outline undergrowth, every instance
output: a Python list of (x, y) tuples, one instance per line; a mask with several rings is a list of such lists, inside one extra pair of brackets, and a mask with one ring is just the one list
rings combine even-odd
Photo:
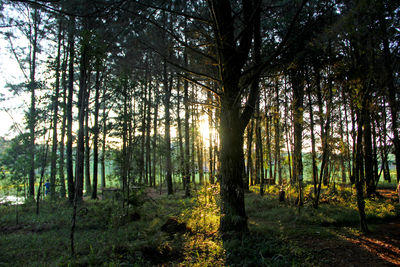
[[(358, 215), (353, 191), (349, 188), (323, 189), (321, 196), (321, 203), (318, 209), (313, 208), (309, 185), (305, 188), (306, 196), (303, 206), (299, 207), (296, 203), (296, 188), (289, 188), (284, 203), (278, 200), (279, 186), (269, 186), (264, 196), (259, 196), (259, 187), (252, 187), (250, 192), (246, 193), (246, 210), (248, 218), (249, 231), (240, 238), (222, 239), (218, 231), (220, 214), (219, 186), (209, 186), (193, 192), (191, 198), (183, 198), (183, 191), (171, 196), (152, 194), (140, 190), (131, 197), (129, 209), (117, 200), (85, 200), (78, 208), (75, 238), (75, 255), (71, 256), (70, 240), (71, 216), (72, 208), (68, 201), (51, 202), (47, 200), (41, 202), (40, 214), (36, 215), (34, 202), (16, 206), (0, 205), (0, 266), (147, 266), (164, 265), (187, 266), (307, 266), (319, 265), (317, 260), (310, 249), (301, 244), (301, 239), (306, 237), (318, 240), (335, 238), (339, 229), (358, 229)], [(400, 215), (398, 202), (385, 199), (367, 199), (366, 204), (367, 222), (379, 223)], [(172, 222), (172, 228), (165, 227), (167, 222)]]

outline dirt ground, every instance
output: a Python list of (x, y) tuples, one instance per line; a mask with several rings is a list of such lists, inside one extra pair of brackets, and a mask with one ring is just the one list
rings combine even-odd
[[(338, 238), (334, 238), (327, 240), (320, 240), (313, 238), (302, 237), (298, 242), (306, 246), (314, 252), (314, 257), (320, 262), (322, 266), (400, 266), (400, 218), (396, 218), (391, 221), (386, 223), (375, 225), (372, 228), (371, 233), (364, 235), (358, 234), (342, 228), (338, 230)], [(383, 189), (378, 192), (385, 198), (397, 199), (397, 193), (393, 190), (387, 189)]]

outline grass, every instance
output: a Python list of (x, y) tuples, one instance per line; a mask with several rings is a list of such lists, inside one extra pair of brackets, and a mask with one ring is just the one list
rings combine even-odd
[[(340, 231), (357, 231), (358, 217), (353, 193), (347, 187), (334, 192), (325, 188), (321, 197), (322, 203), (318, 209), (312, 208), (311, 202), (307, 197), (300, 211), (294, 201), (296, 194), (292, 188), (286, 203), (278, 202), (278, 187), (270, 187), (264, 197), (259, 196), (257, 187), (252, 187), (250, 192), (246, 194), (246, 207), (250, 232), (240, 239), (222, 240), (218, 233), (219, 217), (219, 190), (217, 186), (209, 186), (193, 193), (193, 197), (185, 199), (181, 191), (172, 196), (146, 195), (140, 192), (136, 196), (135, 206), (130, 208), (128, 214), (119, 201), (114, 200), (87, 200), (78, 207), (77, 226), (75, 235), (76, 255), (72, 257), (70, 251), (70, 233), (72, 208), (67, 201), (50, 202), (46, 200), (42, 201), (40, 215), (35, 214), (35, 205), (31, 203), (18, 206), (0, 205), (0, 266), (143, 266), (164, 265), (187, 266), (311, 266), (319, 264), (312, 251), (301, 243), (302, 238), (335, 239)], [(379, 223), (400, 215), (400, 207), (398, 202), (374, 199), (365, 202), (368, 222)], [(185, 230), (161, 231), (163, 227), (170, 218), (185, 226)], [(18, 223), (16, 223), (16, 209), (18, 213)], [(141, 219), (134, 217), (138, 213)]]

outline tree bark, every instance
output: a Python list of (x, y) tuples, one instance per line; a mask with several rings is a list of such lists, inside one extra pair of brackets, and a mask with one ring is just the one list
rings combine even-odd
[(303, 200), (302, 197), (303, 174), (302, 151), (302, 145), (303, 123), (303, 104), (304, 92), (302, 72), (299, 70), (292, 70), (290, 78), (292, 84), (293, 94), (293, 103), (294, 125), (294, 142), (293, 165), (293, 180), (298, 183), (299, 197), (298, 202), (300, 206)]
[(74, 78), (74, 72), (75, 50), (75, 43), (74, 39), (75, 37), (75, 18), (70, 16), (70, 26), (68, 36), (69, 55), (68, 78), (68, 91), (67, 114), (67, 146), (66, 150), (67, 162), (67, 173), (68, 195), (69, 201), (72, 203), (74, 199), (75, 191), (74, 179), (73, 168), (73, 156), (72, 158), (73, 151), (72, 147), (73, 143), (72, 129), (73, 121), (72, 112), (74, 88), (73, 90)]
[(90, 113), (89, 109), (90, 93), (90, 82), (91, 72), (89, 68), (87, 76), (87, 87), (86, 85), (87, 90), (85, 98), (85, 124), (84, 129), (85, 149), (84, 156), (85, 164), (84, 162), (85, 172), (84, 178), (85, 180), (85, 194), (89, 196), (92, 194), (91, 180), (90, 173), (90, 140), (89, 121), (89, 117)]
[(99, 121), (100, 99), (100, 88), (101, 84), (100, 77), (100, 63), (96, 61), (96, 65), (95, 98), (95, 106), (94, 115), (93, 138), (93, 180), (92, 187), (93, 185), (91, 198), (93, 199), (97, 199), (98, 172), (99, 154), (98, 144), (99, 134)]
[(170, 100), (172, 85), (168, 83), (167, 64), (165, 60), (164, 61), (163, 71), (164, 79), (164, 93), (165, 121), (165, 132), (166, 156), (165, 161), (166, 159), (166, 175), (167, 189), (168, 195), (169, 195), (173, 194), (172, 175), (171, 149), (170, 125)]
[(249, 190), (249, 185), (253, 185), (254, 181), (252, 169), (253, 169), (252, 153), (253, 133), (253, 125), (254, 123), (252, 119), (247, 127), (247, 163), (246, 174), (244, 184), (244, 188), (245, 190)]
[(309, 88), (308, 93), (309, 104), (310, 126), (311, 139), (312, 157), (312, 173), (313, 177), (314, 193), (314, 197), (315, 197), (317, 193), (318, 175), (318, 169), (316, 159), (317, 158), (315, 144), (314, 122), (314, 114), (312, 104), (311, 90)]
[(185, 152), (183, 146), (182, 127), (182, 123), (180, 115), (181, 110), (180, 107), (181, 106), (180, 101), (181, 96), (180, 95), (180, 89), (181, 91), (180, 84), (180, 80), (178, 77), (177, 86), (177, 121), (178, 141), (180, 154), (179, 155), (179, 168), (182, 180), (183, 189), (186, 189), (186, 184), (185, 186), (186, 180), (184, 179), (185, 171)]
[(55, 87), (55, 92), (53, 98), (53, 135), (51, 155), (50, 183), (50, 196), (53, 201), (56, 197), (55, 185), (57, 168), (57, 146), (58, 142), (57, 137), (57, 130), (58, 114), (59, 102), (60, 80), (60, 75), (61, 47), (62, 33), (61, 22), (59, 22), (57, 51), (55, 71), (56, 76)]
[[(79, 87), (77, 107), (78, 107), (78, 134), (77, 141), (76, 164), (76, 190), (77, 188), (76, 196), (78, 202), (82, 200), (83, 194), (84, 170), (84, 151), (85, 145), (84, 134), (86, 106), (87, 85), (87, 81), (88, 59), (89, 47), (87, 36), (83, 36), (81, 49), (80, 62), (80, 72)], [(86, 35), (86, 33), (83, 34)]]
[(35, 5), (32, 16), (33, 24), (33, 35), (29, 37), (30, 41), (31, 51), (29, 61), (30, 72), (29, 83), (28, 87), (31, 95), (30, 99), (29, 124), (29, 148), (29, 158), (30, 162), (29, 167), (29, 196), (34, 198), (35, 189), (34, 185), (35, 181), (35, 138), (36, 116), (36, 98), (35, 93), (37, 85), (36, 82), (36, 66), (38, 46), (39, 25), (40, 21), (40, 15), (37, 7)]
[(61, 134), (60, 147), (59, 154), (60, 152), (59, 165), (60, 188), (60, 196), (61, 198), (65, 198), (66, 194), (65, 177), (65, 151), (65, 143), (64, 145), (67, 122), (67, 98), (68, 90), (66, 78), (67, 66), (68, 56), (69, 58), (68, 52), (64, 51), (64, 58), (62, 66), (62, 74), (61, 78), (63, 90), (63, 100), (62, 104), (63, 112), (61, 130)]
[[(189, 130), (190, 132), (189, 121), (190, 114), (189, 107), (189, 92), (188, 83), (186, 79), (184, 82), (184, 106), (185, 114), (184, 127), (185, 147), (184, 168), (184, 175), (183, 177), (185, 189), (185, 196), (188, 197), (190, 196), (190, 192), (191, 188), (190, 183), (191, 182), (190, 175), (190, 163), (191, 159), (190, 154), (190, 137)], [(187, 62), (187, 56), (185, 52), (185, 62)]]
[[(154, 119), (154, 127), (153, 125), (154, 132), (152, 145), (153, 153), (153, 170), (154, 186), (156, 186), (156, 176), (157, 156), (157, 148), (158, 124), (158, 108), (159, 102), (158, 83), (155, 87), (155, 92)], [(161, 176), (160, 178), (160, 187), (161, 185)]]
[(151, 117), (152, 97), (152, 83), (151, 74), (150, 72), (148, 82), (149, 91), (147, 107), (147, 114), (146, 119), (147, 117), (146, 128), (146, 173), (147, 173), (150, 186), (155, 186), (152, 175), (151, 160), (151, 140), (150, 136), (151, 126)]

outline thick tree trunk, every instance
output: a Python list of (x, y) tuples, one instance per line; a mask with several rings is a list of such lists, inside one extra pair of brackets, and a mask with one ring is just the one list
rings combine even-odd
[(221, 123), (220, 127), (221, 143), (221, 154), (220, 158), (221, 162), (220, 176), (221, 174), (220, 191), (222, 203), (220, 227), (221, 231), (225, 233), (230, 231), (237, 232), (244, 232), (248, 230), (247, 225), (247, 219), (245, 211), (244, 196), (242, 173), (243, 173), (243, 132), (241, 128), (239, 116), (239, 109), (231, 106), (231, 102), (224, 99), (221, 104)]

